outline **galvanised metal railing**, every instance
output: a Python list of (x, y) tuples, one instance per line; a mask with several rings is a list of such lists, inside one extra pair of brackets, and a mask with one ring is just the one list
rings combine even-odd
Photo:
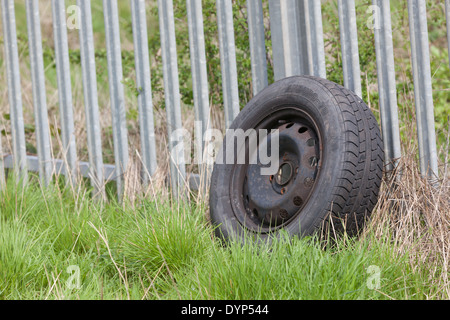
[[(96, 74), (91, 70), (96, 70), (91, 5), (90, 0), (76, 0), (80, 11), (80, 23), (79, 34), (89, 159), (88, 163), (78, 161), (74, 131), (73, 107), (66, 20), (66, 9), (64, 0), (51, 0), (61, 127), (61, 135), (65, 159), (51, 159), (49, 124), (47, 110), (41, 31), (38, 0), (26, 0), (27, 21), (34, 111), (38, 157), (26, 155), (15, 13), (13, 0), (0, 0), (1, 4), (6, 71), (9, 99), (12, 142), (12, 155), (1, 155), (0, 160), (0, 179), (4, 180), (4, 168), (13, 168), (17, 176), (26, 181), (28, 170), (39, 172), (42, 183), (48, 185), (55, 170), (62, 170), (70, 184), (77, 184), (77, 172), (89, 178), (98, 194), (104, 193), (104, 181), (116, 180), (119, 196), (123, 190), (123, 179), (129, 160), (119, 23), (117, 0), (103, 0), (103, 4), (114, 146), (115, 164), (103, 164), (99, 107)], [(275, 81), (289, 76), (305, 74), (326, 78), (325, 54), (320, 0), (269, 0), (269, 7)], [(408, 0), (408, 5), (418, 138), (421, 172), (430, 178), (438, 176), (437, 155), (432, 93), (429, 48), (425, 0)], [(390, 0), (372, 0), (381, 123), (385, 147), (387, 169), (394, 169), (401, 155), (390, 6)], [(179, 185), (186, 181), (187, 172), (182, 157), (183, 145), (177, 131), (182, 125), (173, 0), (158, 0), (162, 58), (169, 147), (171, 154), (170, 168), (172, 189), (175, 195), (180, 195)], [(157, 169), (155, 134), (148, 44), (148, 31), (145, 0), (130, 0), (136, 71), (136, 85), (140, 90), (138, 101), (141, 153), (143, 165), (143, 182), (147, 183)], [(210, 121), (210, 107), (201, 0), (187, 0), (187, 9), (196, 125), (196, 133), (203, 148), (205, 144), (201, 139), (208, 130)], [(216, 0), (222, 81), (224, 118), (227, 128), (239, 112), (240, 107), (232, 6), (232, 0)], [(361, 96), (361, 81), (355, 4), (355, 0), (337, 0), (340, 29), (344, 86)], [(262, 0), (247, 0), (247, 9), (253, 89), (255, 95), (268, 85), (263, 6)], [(447, 27), (450, 50), (450, 0), (445, 0)]]

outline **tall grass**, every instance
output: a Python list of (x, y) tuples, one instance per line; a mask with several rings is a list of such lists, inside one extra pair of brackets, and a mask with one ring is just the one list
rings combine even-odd
[[(215, 238), (207, 217), (207, 207), (201, 202), (176, 203), (163, 196), (136, 198), (122, 202), (92, 202), (88, 189), (74, 193), (55, 184), (44, 190), (34, 180), (25, 188), (11, 179), (0, 197), (0, 299), (446, 299), (450, 298), (448, 275), (450, 232), (448, 191), (450, 184), (447, 177), (437, 189), (421, 178), (417, 165), (411, 156), (401, 162), (401, 180), (384, 181), (382, 196), (369, 224), (358, 239), (342, 238), (331, 246), (316, 238), (293, 239), (283, 236), (269, 244), (256, 244), (251, 241), (225, 244)], [(73, 285), (78, 279), (72, 265), (79, 271), (79, 287)]]

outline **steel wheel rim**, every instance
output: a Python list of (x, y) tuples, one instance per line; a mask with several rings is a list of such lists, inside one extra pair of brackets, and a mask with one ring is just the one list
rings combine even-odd
[(319, 175), (322, 159), (322, 140), (316, 123), (309, 114), (295, 106), (287, 106), (279, 111), (261, 120), (255, 129), (279, 130), (279, 163), (277, 174), (269, 176), (257, 175), (261, 167), (261, 163), (255, 164), (234, 165), (231, 175), (231, 182), (230, 186), (231, 202), (237, 221), (248, 230), (259, 233), (269, 233), (284, 227), (302, 212), (312, 193)]

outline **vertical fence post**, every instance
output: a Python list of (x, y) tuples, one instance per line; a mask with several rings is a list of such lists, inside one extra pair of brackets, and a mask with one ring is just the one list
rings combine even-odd
[(432, 82), (430, 62), (426, 8), (426, 4), (425, 0), (410, 0), (408, 3), (408, 9), (410, 30), (414, 86), (415, 94), (415, 101), (417, 125), (419, 149), (421, 173), (431, 179), (438, 179), (438, 167), (434, 115), (434, 109), (432, 91)]
[(338, 0), (338, 7), (339, 19), (341, 42), (342, 58), (344, 81), (344, 86), (348, 89), (356, 93), (360, 97), (362, 97), (362, 90), (361, 81), (357, 31), (356, 17), (355, 0)]
[(303, 8), (304, 3), (294, 0), (269, 0), (269, 5), (274, 65), (275, 80), (279, 80), (283, 78), (295, 75), (301, 75), (305, 73), (305, 68), (308, 64), (308, 60), (306, 48), (306, 33), (304, 20), (300, 18), (300, 12)]
[(298, 2), (295, 0), (277, 0), (280, 2), (282, 34), (284, 54), (285, 70), (285, 76), (287, 77), (295, 75), (302, 75), (307, 64), (307, 54), (305, 48), (306, 32), (305, 34), (304, 20), (300, 20), (300, 6), (303, 6), (303, 2)]
[(190, 44), (190, 54), (193, 85), (193, 93), (196, 119), (199, 123), (199, 131), (195, 133), (198, 139), (197, 144), (203, 151), (203, 137), (210, 124), (209, 87), (207, 75), (207, 67), (205, 43), (203, 23), (202, 5), (201, 0), (187, 0), (188, 25)]
[(125, 102), (123, 83), (123, 74), (120, 35), (118, 9), (117, 4), (117, 0), (103, 0), (107, 54), (108, 73), (113, 133), (114, 150), (115, 156), (116, 180), (119, 199), (122, 198), (124, 190), (124, 175), (127, 169), (129, 156), (128, 151), (128, 145), (126, 121)]
[(181, 102), (179, 86), (179, 80), (177, 56), (175, 33), (175, 26), (172, 0), (158, 0), (160, 31), (163, 66), (163, 70), (165, 97), (165, 103), (169, 141), (170, 161), (170, 170), (172, 194), (176, 200), (180, 198), (184, 195), (184, 185), (186, 176), (184, 154), (184, 145), (182, 132), (181, 109)]
[(53, 21), (53, 25), (55, 48), (55, 55), (57, 74), (58, 89), (60, 110), (63, 154), (65, 165), (65, 172), (67, 180), (72, 186), (76, 184), (77, 178), (77, 161), (75, 133), (73, 114), (73, 108), (69, 56), (68, 42), (67, 35), (65, 0), (52, 0)]
[(247, 0), (247, 8), (249, 37), (251, 60), (253, 96), (255, 95), (266, 87), (268, 86), (267, 62), (266, 58), (265, 37), (264, 20), (262, 0)]
[(392, 33), (390, 5), (390, 1), (380, 0), (373, 0), (375, 45), (377, 62), (378, 84), (380, 110), (385, 154), (385, 159), (386, 167), (388, 171), (395, 169), (401, 156), (401, 151), (396, 88), (394, 61), (394, 53)]
[(270, 27), (271, 33), (272, 47), (274, 78), (275, 81), (279, 80), (285, 77), (285, 64), (284, 59), (283, 36), (283, 32), (281, 24), (281, 8), (279, 0), (269, 0)]
[(94, 189), (94, 197), (105, 198), (104, 178), (101, 133), (98, 98), (96, 69), (95, 54), (93, 31), (91, 5), (90, 0), (76, 0), (80, 10), (80, 28), (79, 32), (80, 38), (80, 49), (82, 72), (86, 121), (87, 138), (89, 158), (89, 173), (91, 184)]
[(311, 75), (326, 78), (325, 57), (323, 37), (323, 32), (320, 1), (316, 1), (304, 0), (300, 1), (292, 0), (269, 0), (269, 7), (271, 23), (272, 43), (274, 59), (274, 66), (275, 80), (294, 75)]
[(138, 98), (139, 118), (141, 145), (141, 153), (143, 168), (141, 175), (143, 179), (144, 185), (148, 185), (149, 179), (153, 176), (157, 168), (156, 149), (153, 108), (150, 66), (149, 57), (146, 12), (145, 0), (131, 0), (132, 21), (135, 52), (136, 85), (138, 89)]
[(190, 47), (191, 70), (192, 74), (194, 103), (196, 124), (195, 128), (196, 146), (197, 160), (200, 166), (200, 186), (203, 190), (207, 190), (207, 186), (211, 170), (206, 164), (204, 156), (205, 148), (204, 138), (207, 131), (210, 127), (210, 119), (209, 90), (207, 71), (207, 67), (205, 43), (202, 8), (202, 4), (201, 0), (187, 0), (188, 26), (189, 31)]
[(294, 59), (298, 59), (299, 66), (300, 70), (297, 74), (304, 75), (308, 75), (312, 74), (311, 66), (313, 62), (311, 46), (311, 34), (309, 8), (309, 0), (302, 0), (300, 1), (294, 1), (295, 5), (289, 6), (286, 7), (286, 10), (294, 14), (292, 24), (297, 27), (296, 29), (297, 47), (292, 47), (291, 50), (292, 50), (291, 55)]
[(226, 128), (229, 128), (231, 124), (240, 111), (237, 70), (236, 61), (236, 53), (234, 31), (232, 5), (232, 0), (216, 0), (217, 16), (219, 39), (219, 44), (221, 65), (222, 77), (223, 94)]
[(45, 77), (43, 59), (41, 31), (39, 9), (39, 0), (26, 0), (27, 21), (27, 25), (29, 41), (30, 64), (31, 72), (34, 111), (36, 131), (36, 140), (39, 164), (39, 174), (42, 186), (48, 186), (50, 182), (53, 170), (51, 154), (49, 127), (47, 109), (45, 81)]
[(311, 0), (307, 0), (305, 3), (305, 10), (304, 14), (307, 25), (308, 47), (309, 55), (308, 53), (309, 60), (309, 74), (326, 79), (326, 66), (323, 33), (323, 27), (321, 5), (321, 1)]
[(13, 152), (14, 158), (14, 171), (18, 179), (26, 183), (28, 178), (26, 148), (24, 128), (24, 121), (22, 107), (22, 101), (18, 49), (16, 27), (16, 23), (13, 0), (1, 0), (2, 18), (2, 24), (4, 35), (5, 59), (8, 87), (8, 93), (10, 109), (10, 114)]

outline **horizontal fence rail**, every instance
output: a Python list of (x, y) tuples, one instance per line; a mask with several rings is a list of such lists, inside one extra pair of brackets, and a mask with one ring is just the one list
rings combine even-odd
[[(8, 86), (8, 100), (10, 111), (12, 154), (4, 154), (5, 149), (0, 140), (0, 187), (4, 185), (6, 169), (12, 169), (16, 176), (24, 182), (28, 181), (28, 171), (38, 172), (42, 185), (49, 185), (53, 175), (59, 173), (66, 176), (68, 185), (75, 186), (78, 182), (78, 176), (89, 178), (96, 196), (105, 197), (105, 182), (115, 181), (119, 198), (123, 196), (126, 176), (130, 160), (125, 100), (118, 4), (116, 0), (103, 0), (102, 7), (104, 18), (108, 79), (115, 164), (105, 164), (103, 156), (97, 80), (91, 1), (77, 0), (76, 4), (79, 10), (79, 37), (87, 145), (89, 162), (79, 161), (76, 149), (78, 143), (75, 130), (68, 41), (66, 3), (62, 0), (52, 0), (51, 5), (63, 159), (53, 159), (51, 155), (50, 121), (48, 114), (39, 4), (39, 0), (26, 0), (26, 17), (36, 136), (37, 156), (26, 154), (25, 128), (22, 97), (21, 76), (16, 27), (15, 4), (13, 0), (0, 0), (6, 82)], [(274, 80), (296, 75), (309, 75), (327, 78), (321, 2), (311, 0), (247, 0), (246, 5), (253, 94), (255, 95), (269, 85), (268, 55), (273, 57)], [(183, 143), (186, 134), (183, 130), (174, 9), (173, 0), (157, 0), (159, 21), (167, 133), (169, 150), (169, 181), (174, 197), (184, 197), (186, 184), (195, 190), (209, 182), (198, 175), (189, 174), (184, 156), (189, 147)], [(427, 22), (425, 0), (408, 0), (408, 7), (417, 126), (421, 172), (425, 177), (438, 178), (438, 170)], [(396, 168), (401, 155), (390, 1), (373, 0), (372, 11), (373, 15), (381, 124), (388, 172)], [(148, 0), (130, 0), (136, 79), (140, 141), (139, 155), (142, 162), (141, 178), (143, 185), (148, 185), (158, 169), (150, 64), (151, 56), (148, 45), (149, 27), (147, 19)], [(211, 99), (209, 90), (202, 0), (186, 0), (186, 21), (189, 33), (190, 58), (195, 116), (196, 153), (202, 160), (207, 148), (204, 139), (211, 127)], [(242, 104), (240, 100), (232, 0), (215, 0), (222, 85), (223, 113), (226, 130), (238, 114)], [(355, 0), (337, 0), (336, 4), (339, 23), (344, 86), (362, 96)], [(445, 0), (445, 10), (450, 51), (450, 0)], [(265, 44), (270, 27), (272, 47), (269, 52)], [(270, 16), (270, 25), (265, 18), (265, 8)]]

